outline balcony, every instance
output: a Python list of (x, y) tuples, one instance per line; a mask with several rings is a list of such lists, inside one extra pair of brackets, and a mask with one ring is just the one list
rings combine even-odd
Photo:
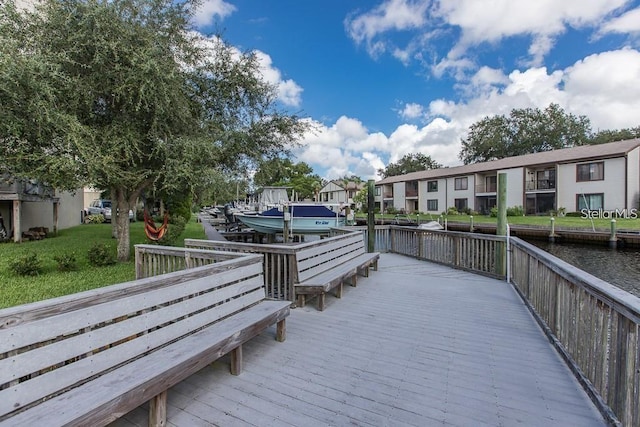
[(552, 179), (545, 179), (541, 180), (531, 180), (526, 182), (526, 191), (555, 191), (556, 187), (556, 183), (555, 179), (551, 180)]
[(409, 198), (414, 197), (412, 198), (418, 197), (418, 189), (409, 188), (405, 190), (405, 197)]
[(54, 198), (54, 189), (51, 187), (43, 183), (36, 180), (14, 179), (4, 176), (0, 178), (0, 199), (9, 200), (40, 200), (46, 198)]
[(497, 183), (493, 183), (485, 184), (487, 183), (476, 184), (475, 191), (477, 193), (496, 193), (497, 191)]

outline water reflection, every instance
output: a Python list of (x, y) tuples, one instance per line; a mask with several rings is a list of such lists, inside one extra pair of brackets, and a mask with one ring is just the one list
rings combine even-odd
[(593, 275), (640, 297), (640, 249), (611, 249), (599, 246), (574, 244), (570, 243), (552, 244), (545, 241), (533, 241), (529, 242), (565, 261)]

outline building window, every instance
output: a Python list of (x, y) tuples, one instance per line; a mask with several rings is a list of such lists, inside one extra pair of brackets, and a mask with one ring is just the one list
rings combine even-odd
[(466, 210), (468, 206), (467, 201), (469, 199), (463, 198), (459, 198), (461, 199), (454, 199), (454, 203), (455, 207), (458, 212), (462, 212)]
[(427, 192), (437, 192), (438, 190), (438, 181), (428, 181), (427, 184)]
[(604, 162), (598, 162), (594, 163), (580, 164), (576, 167), (577, 173), (577, 181), (595, 181), (604, 179)]
[(577, 210), (580, 211), (586, 209), (591, 211), (596, 210), (603, 209), (604, 203), (604, 193), (599, 193), (595, 194), (576, 194)]
[(462, 177), (460, 178), (455, 178), (454, 185), (455, 190), (467, 190), (468, 188), (468, 177)]
[(380, 196), (381, 194), (381, 187), (375, 187), (375, 196)]
[(427, 210), (430, 211), (438, 211), (438, 200), (436, 199), (430, 199), (428, 200), (427, 201)]

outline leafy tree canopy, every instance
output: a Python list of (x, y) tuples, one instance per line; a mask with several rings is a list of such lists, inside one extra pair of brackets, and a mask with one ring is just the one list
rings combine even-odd
[(385, 169), (378, 169), (378, 173), (384, 178), (392, 176), (396, 176), (419, 171), (442, 168), (442, 165), (433, 160), (429, 155), (425, 155), (421, 153), (415, 153), (411, 154), (404, 155), (397, 163), (390, 163)]
[(313, 173), (313, 169), (305, 162), (293, 163), (289, 158), (273, 157), (260, 163), (257, 171), (254, 177), (254, 184), (259, 187), (270, 186), (287, 186), (292, 188), (300, 199), (309, 198), (313, 198), (322, 186), (322, 180), (318, 175)]
[(462, 140), (462, 147), (459, 157), (465, 164), (488, 161), (508, 157), (582, 145), (590, 143), (591, 137), (590, 121), (587, 117), (568, 114), (557, 104), (550, 104), (546, 109), (542, 110), (536, 108), (518, 109), (512, 110), (509, 116), (496, 116), (486, 117), (470, 127), (467, 138)]
[[(189, 192), (213, 170), (235, 172), (266, 156), (284, 152), (306, 129), (305, 121), (276, 109), (276, 88), (263, 81), (255, 54), (239, 52), (219, 37), (205, 38), (192, 30), (191, 21), (199, 1), (145, 0), (41, 0), (34, 11), (17, 11), (13, 0), (0, 1), (0, 151), (0, 172), (14, 176), (40, 179), (59, 189), (73, 190), (91, 184), (109, 191), (121, 212), (127, 212), (144, 189), (152, 188), (168, 192)], [(117, 218), (119, 260), (129, 258), (129, 228), (126, 214)]]
[(598, 144), (616, 141), (626, 140), (631, 139), (640, 138), (640, 126), (633, 128), (629, 128), (618, 130), (604, 130), (596, 132), (592, 137), (590, 143), (594, 144)]

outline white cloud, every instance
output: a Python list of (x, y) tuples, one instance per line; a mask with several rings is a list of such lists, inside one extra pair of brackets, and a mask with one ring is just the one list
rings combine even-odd
[(283, 79), (282, 74), (278, 68), (274, 67), (270, 55), (260, 51), (255, 51), (259, 62), (261, 71), (265, 81), (277, 87), (279, 100), (286, 105), (296, 107), (300, 106), (302, 99), (301, 97), (303, 90), (293, 79)]
[(599, 32), (600, 34), (613, 33), (640, 33), (640, 8), (636, 8), (603, 24)]
[[(475, 63), (468, 56), (470, 48), (486, 43), (495, 44), (512, 37), (527, 37), (531, 40), (522, 65), (531, 66), (541, 66), (544, 59), (554, 46), (556, 39), (569, 28), (601, 28), (601, 32), (639, 32), (640, 13), (637, 9), (615, 19), (610, 16), (620, 10), (629, 0), (450, 0), (445, 1), (431, 0), (386, 0), (373, 9), (347, 18), (345, 25), (349, 36), (358, 44), (365, 44), (370, 55), (375, 57), (388, 52), (406, 65), (412, 57), (420, 58), (424, 52), (431, 57), (441, 44), (437, 43), (437, 36), (452, 38), (452, 34), (460, 33), (453, 45), (446, 55), (438, 54), (434, 64), (430, 64), (431, 72), (437, 77), (450, 72), (458, 79), (462, 79), (469, 70), (475, 68)], [(405, 39), (406, 46), (397, 46), (391, 38), (401, 31)]]
[(216, 16), (223, 19), (237, 10), (235, 6), (222, 0), (205, 0), (196, 11), (194, 18), (195, 24), (199, 27), (207, 26), (212, 24)]
[(374, 39), (380, 34), (392, 30), (403, 30), (420, 28), (426, 21), (426, 11), (429, 6), (428, 2), (421, 1), (399, 0), (387, 0), (372, 10), (361, 15), (348, 17), (345, 21), (345, 26), (348, 33), (357, 44), (365, 43), (368, 51), (372, 56), (376, 56), (386, 50), (386, 43)]
[(629, 127), (634, 127), (640, 125), (640, 85), (636, 82), (640, 82), (640, 52), (631, 48), (591, 55), (565, 70), (564, 89), (568, 96), (568, 102), (572, 111), (590, 117), (594, 129), (613, 129)]
[(545, 108), (551, 103), (557, 103), (568, 113), (588, 116), (594, 129), (619, 129), (640, 126), (640, 92), (640, 52), (633, 49), (622, 49), (589, 56), (562, 70), (549, 71), (544, 67), (514, 70), (507, 76), (498, 70), (483, 66), (470, 81), (477, 86), (473, 96), (458, 102), (446, 99), (433, 100), (426, 105), (407, 104), (402, 112), (409, 116), (421, 113), (430, 120), (425, 125), (401, 124), (388, 135), (370, 131), (357, 119), (343, 116), (330, 126), (317, 123), (318, 133), (303, 138), (303, 145), (297, 152), (298, 160), (307, 162), (316, 170), (326, 171), (325, 178), (337, 178), (351, 172), (365, 179), (377, 178), (376, 171), (410, 153), (424, 153), (445, 166), (459, 165), (460, 140), (465, 137), (470, 126), (485, 117), (493, 115), (507, 115), (515, 108)]
[(420, 118), (424, 116), (424, 110), (422, 105), (415, 103), (407, 103), (404, 107), (400, 112), (400, 117), (407, 120), (412, 120)]

